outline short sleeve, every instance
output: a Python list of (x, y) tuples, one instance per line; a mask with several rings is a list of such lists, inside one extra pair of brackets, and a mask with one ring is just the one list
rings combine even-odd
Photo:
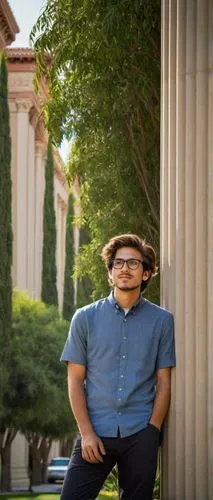
[(69, 361), (86, 366), (87, 362), (87, 335), (86, 320), (85, 315), (83, 310), (77, 310), (72, 319), (68, 335), (60, 360), (62, 362), (67, 362)]
[(172, 314), (168, 313), (165, 317), (162, 326), (161, 336), (160, 339), (156, 364), (156, 369), (171, 367), (176, 366), (175, 347), (174, 332), (174, 318)]

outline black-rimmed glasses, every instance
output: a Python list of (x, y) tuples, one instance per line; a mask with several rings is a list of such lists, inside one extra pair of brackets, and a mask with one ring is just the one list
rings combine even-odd
[(127, 263), (128, 268), (131, 270), (136, 270), (139, 268), (140, 264), (144, 264), (144, 262), (142, 260), (134, 258), (127, 259), (119, 258), (115, 258), (113, 262), (113, 268), (118, 269), (122, 269), (125, 263)]

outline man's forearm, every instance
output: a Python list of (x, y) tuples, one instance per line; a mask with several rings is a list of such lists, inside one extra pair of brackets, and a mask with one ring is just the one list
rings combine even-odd
[(161, 382), (157, 387), (153, 410), (152, 415), (150, 419), (150, 423), (151, 423), (160, 429), (163, 423), (165, 417), (168, 411), (169, 406), (170, 402), (170, 384)]
[(86, 434), (89, 434), (94, 431), (91, 423), (89, 417), (87, 408), (84, 388), (84, 384), (80, 381), (74, 379), (72, 380), (68, 380), (68, 388), (70, 404), (74, 415), (78, 425), (79, 430), (82, 436)]

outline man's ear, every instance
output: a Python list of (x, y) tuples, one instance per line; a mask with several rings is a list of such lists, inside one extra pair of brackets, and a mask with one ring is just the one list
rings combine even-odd
[(151, 271), (150, 270), (146, 270), (145, 272), (144, 270), (143, 277), (143, 281), (147, 281), (150, 277), (151, 275)]

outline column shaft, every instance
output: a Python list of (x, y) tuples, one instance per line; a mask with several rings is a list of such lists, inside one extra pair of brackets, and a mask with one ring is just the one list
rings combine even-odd
[(176, 274), (175, 278), (176, 288), (175, 306), (176, 318), (176, 327), (179, 334), (179, 341), (176, 348), (176, 354), (179, 361), (179, 377), (176, 378), (176, 436), (178, 436), (176, 444), (176, 496), (180, 499), (184, 499), (185, 485), (185, 456), (184, 452), (185, 438), (185, 424), (184, 420), (185, 414), (185, 350), (184, 341), (185, 319), (185, 289), (184, 285), (185, 267), (184, 242), (185, 228), (185, 201), (184, 190), (185, 182), (184, 173), (185, 151), (185, 49), (186, 29), (185, 6), (185, 0), (178, 0), (177, 5), (177, 18), (181, 19), (182, 23), (177, 23), (176, 40), (176, 107), (176, 172), (173, 173), (176, 185), (176, 208), (173, 214), (174, 235), (173, 236), (176, 249), (175, 253), (176, 259)]
[(185, 188), (184, 192), (185, 196), (185, 294), (185, 332), (188, 332), (185, 336), (185, 425), (186, 430), (185, 435), (185, 461), (187, 465), (185, 473), (185, 495), (188, 500), (193, 500), (196, 498), (195, 493), (195, 421), (192, 417), (195, 413), (195, 389), (194, 385), (195, 375), (195, 318), (194, 314), (195, 310), (195, 254), (192, 250), (192, 246), (195, 239), (195, 160), (196, 108), (195, 104), (196, 94), (195, 82), (196, 64), (196, 6), (194, 1), (187, 2), (186, 17), (186, 30), (187, 34), (186, 53), (186, 104), (185, 109), (186, 115), (185, 138)]
[(161, 191), (161, 231), (162, 303), (174, 312), (176, 327), (176, 343), (177, 365), (172, 378), (172, 399), (163, 449), (163, 467), (162, 496), (163, 500), (209, 500), (213, 497), (213, 371), (212, 365), (213, 345), (213, 223), (213, 161), (212, 120), (213, 82), (212, 78), (213, 62), (212, 40), (213, 36), (213, 2), (206, 0), (163, 0), (162, 5), (162, 98), (161, 131), (161, 181), (163, 185)]
[(213, 337), (212, 333), (213, 329), (213, 139), (212, 141), (213, 135), (213, 46), (212, 42), (213, 38), (213, 2), (209, 2), (208, 23), (208, 44), (209, 48), (208, 57), (208, 68), (209, 72), (208, 87), (208, 145), (207, 149), (208, 157), (208, 209), (207, 221), (208, 225), (207, 229), (208, 233), (208, 256), (207, 260), (208, 264), (208, 344), (207, 346), (208, 352), (208, 427), (208, 484), (209, 498), (213, 498), (213, 361)]
[[(208, 2), (201, 0), (197, 0), (197, 33), (196, 90), (196, 190), (196, 238), (195, 242), (196, 250), (196, 276), (195, 297), (196, 301), (195, 308), (196, 359), (195, 379), (196, 387), (196, 406), (195, 410), (196, 440), (195, 454), (196, 460), (195, 481), (196, 479), (196, 493), (198, 499), (207, 498), (207, 473), (208, 469), (207, 458), (207, 135), (208, 117), (207, 113), (208, 97), (207, 89), (208, 81), (207, 65), (208, 57)], [(202, 257), (202, 272), (200, 264), (200, 247), (201, 241), (203, 246)]]
[(28, 162), (28, 208), (27, 215), (28, 237), (28, 244), (27, 275), (27, 288), (29, 293), (32, 298), (35, 296), (34, 271), (34, 263), (35, 241), (35, 132), (33, 127), (30, 123), (29, 128), (29, 139)]
[(16, 259), (17, 257), (16, 268), (17, 272), (15, 285), (22, 290), (27, 289), (27, 239), (28, 235), (27, 220), (27, 213), (28, 209), (27, 205), (28, 167), (28, 150), (29, 128), (29, 111), (32, 105), (31, 102), (22, 99), (16, 101), (18, 109), (17, 118), (17, 183), (16, 187), (17, 191), (16, 196), (16, 219), (17, 223), (16, 232)]

